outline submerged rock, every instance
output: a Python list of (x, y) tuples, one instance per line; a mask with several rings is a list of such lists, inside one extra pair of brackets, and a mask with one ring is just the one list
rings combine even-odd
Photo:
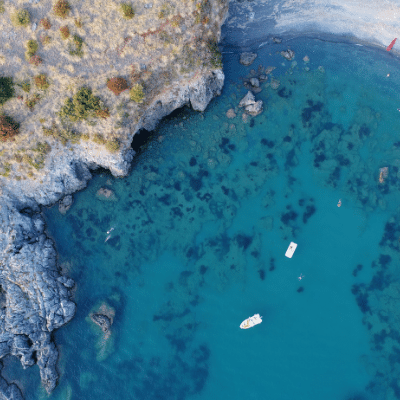
[(240, 59), (239, 61), (242, 65), (247, 66), (251, 65), (257, 57), (257, 54), (255, 53), (247, 52), (240, 54)]
[(226, 117), (230, 119), (235, 118), (236, 116), (236, 114), (233, 108), (229, 109), (226, 113)]
[(59, 212), (62, 214), (67, 214), (65, 213), (69, 210), (73, 203), (73, 199), (72, 195), (66, 195), (59, 203)]
[(117, 200), (115, 195), (113, 191), (110, 189), (103, 187), (99, 189), (96, 194), (97, 197), (102, 200), (115, 201)]
[(91, 320), (101, 328), (104, 333), (107, 333), (109, 330), (111, 326), (111, 322), (109, 318), (107, 316), (100, 314), (91, 314), (90, 316)]

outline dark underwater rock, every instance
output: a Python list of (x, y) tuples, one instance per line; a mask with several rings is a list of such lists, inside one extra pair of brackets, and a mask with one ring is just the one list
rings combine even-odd
[(91, 320), (101, 328), (104, 333), (108, 332), (111, 326), (111, 321), (106, 315), (98, 314), (91, 314), (90, 316)]

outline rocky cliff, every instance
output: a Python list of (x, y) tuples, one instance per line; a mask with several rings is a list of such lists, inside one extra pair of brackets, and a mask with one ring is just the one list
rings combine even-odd
[[(0, 359), (9, 354), (18, 356), (24, 369), (36, 363), (39, 367), (42, 383), (49, 394), (54, 389), (58, 378), (56, 367), (58, 352), (50, 334), (72, 319), (76, 308), (71, 296), (74, 282), (60, 272), (53, 242), (46, 236), (44, 221), (40, 214), (40, 206), (53, 204), (67, 195), (84, 188), (91, 177), (90, 171), (99, 167), (107, 168), (116, 176), (127, 175), (134, 153), (130, 146), (133, 137), (141, 129), (153, 130), (160, 119), (186, 103), (202, 112), (213, 97), (220, 94), (224, 81), (221, 58), (217, 45), (221, 27), (227, 15), (227, 0), (178, 1), (139, 3), (119, 3), (99, 0), (73, 1), (60, 0), (56, 2), (31, 0), (28, 5), (5, 0), (0, 3), (0, 23), (2, 27), (0, 49), (0, 264)], [(0, 397), (8, 399), (23, 398), (16, 385), (8, 385), (0, 376)]]

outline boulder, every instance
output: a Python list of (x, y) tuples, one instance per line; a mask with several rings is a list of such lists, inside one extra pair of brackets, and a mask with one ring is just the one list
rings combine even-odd
[(286, 51), (281, 51), (280, 54), (285, 58), (290, 61), (291, 60), (295, 57), (295, 52), (289, 49)]
[(242, 65), (247, 66), (251, 65), (257, 57), (257, 54), (255, 53), (247, 52), (240, 54), (240, 59), (239, 61)]
[(255, 116), (259, 115), (263, 110), (263, 104), (262, 100), (259, 100), (253, 104), (246, 106), (245, 109), (250, 115)]
[(255, 103), (255, 99), (254, 94), (250, 91), (248, 91), (248, 92), (242, 100), (240, 101), (239, 106), (240, 107), (246, 107)]
[(250, 81), (250, 83), (253, 87), (258, 88), (259, 88), (260, 84), (259, 80), (256, 78), (251, 78)]

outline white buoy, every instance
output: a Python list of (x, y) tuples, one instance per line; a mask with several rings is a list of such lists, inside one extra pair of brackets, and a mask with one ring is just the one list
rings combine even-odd
[(286, 257), (291, 258), (292, 258), (293, 255), (297, 247), (297, 244), (293, 242), (291, 242), (285, 254)]

